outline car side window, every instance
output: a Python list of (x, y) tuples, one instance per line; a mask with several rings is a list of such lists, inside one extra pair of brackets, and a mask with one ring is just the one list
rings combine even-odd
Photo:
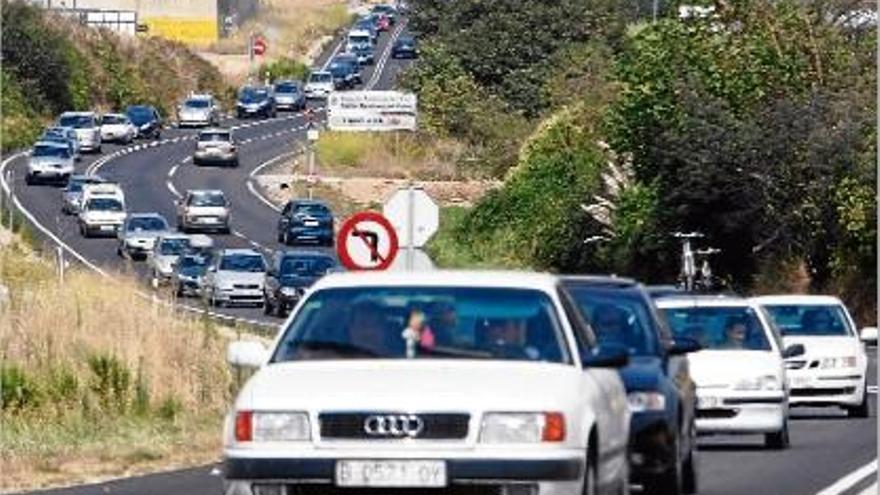
[(557, 290), (565, 315), (573, 330), (578, 347), (579, 353), (583, 356), (592, 348), (596, 345), (597, 341), (595, 334), (588, 322), (584, 319), (569, 295), (563, 288), (557, 288)]

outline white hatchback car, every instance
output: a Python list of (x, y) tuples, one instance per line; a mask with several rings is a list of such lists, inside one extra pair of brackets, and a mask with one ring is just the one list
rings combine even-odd
[(260, 367), (240, 392), (226, 420), (224, 438), (226, 495), (291, 493), (329, 486), (383, 490), (473, 486), (500, 493), (558, 494), (625, 493), (628, 473), (626, 454), (630, 416), (625, 391), (615, 367), (627, 363), (627, 350), (613, 346), (599, 348), (589, 327), (580, 318), (566, 316), (571, 306), (561, 299), (556, 279), (548, 274), (442, 271), (415, 273), (333, 273), (319, 280), (300, 301), (269, 351), (257, 342), (234, 342), (227, 356), (232, 365)]
[[(791, 295), (761, 297), (756, 300), (769, 312), (779, 329), (786, 344), (802, 344), (806, 350), (805, 355), (787, 360), (791, 391), (791, 405), (796, 406), (840, 406), (846, 409), (850, 416), (864, 418), (869, 416), (869, 400), (867, 392), (867, 370), (868, 360), (853, 319), (840, 299), (830, 296)], [(877, 329), (865, 329), (867, 334)]]
[(704, 349), (688, 355), (691, 374), (697, 386), (697, 400), (696, 425), (698, 433), (764, 434), (766, 446), (773, 448), (785, 448), (789, 445), (788, 406), (789, 397), (784, 360), (784, 356), (793, 356), (804, 353), (800, 345), (784, 349), (780, 336), (775, 331), (768, 314), (755, 303), (745, 299), (709, 296), (703, 297), (676, 297), (657, 299), (657, 305), (664, 314), (674, 334), (697, 340)]

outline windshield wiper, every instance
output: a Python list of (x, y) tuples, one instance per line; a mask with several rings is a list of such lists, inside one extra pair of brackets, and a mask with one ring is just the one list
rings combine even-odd
[(371, 350), (347, 343), (330, 341), (298, 341), (293, 344), (300, 348), (315, 351), (331, 351), (343, 356), (362, 357), (376, 358), (383, 357)]
[(485, 351), (474, 349), (470, 349), (453, 347), (437, 346), (430, 347), (418, 346), (418, 354), (441, 357), (449, 357), (467, 359), (489, 359), (493, 358), (492, 353)]

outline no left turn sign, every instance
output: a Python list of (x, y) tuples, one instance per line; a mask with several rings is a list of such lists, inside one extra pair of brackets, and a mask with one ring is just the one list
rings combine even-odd
[(349, 270), (384, 270), (390, 267), (398, 252), (399, 246), (397, 235), (391, 223), (380, 213), (372, 211), (363, 211), (353, 215), (344, 222), (337, 235), (337, 253), (341, 263)]

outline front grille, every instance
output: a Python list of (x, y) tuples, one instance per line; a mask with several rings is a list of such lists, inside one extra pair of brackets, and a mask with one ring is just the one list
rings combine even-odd
[(259, 285), (257, 284), (233, 284), (233, 288), (238, 289), (245, 289), (254, 290), (259, 289)]
[(738, 410), (732, 409), (698, 409), (696, 412), (696, 418), (701, 419), (725, 419), (732, 418), (738, 415)]
[[(401, 413), (376, 412), (368, 412), (364, 413), (323, 413), (319, 415), (319, 419), (322, 439), (376, 440), (386, 440), (391, 437), (371, 436), (365, 432), (364, 424), (367, 418), (375, 414), (384, 415)], [(467, 436), (470, 416), (466, 414), (448, 413), (426, 413), (416, 415), (424, 422), (424, 429), (414, 438), (426, 440), (448, 440), (463, 439)]]
[(855, 393), (855, 387), (838, 387), (836, 388), (814, 388), (792, 389), (790, 395), (794, 397), (811, 397), (816, 396), (839, 395), (849, 395)]
[(317, 495), (501, 495), (507, 493), (534, 493), (529, 486), (524, 486), (520, 491), (512, 491), (509, 487), (506, 493), (501, 485), (487, 485), (453, 486), (442, 488), (376, 488), (372, 489), (360, 488), (341, 488), (324, 484), (304, 484), (300, 485), (288, 485), (286, 495), (298, 495), (302, 494)]

